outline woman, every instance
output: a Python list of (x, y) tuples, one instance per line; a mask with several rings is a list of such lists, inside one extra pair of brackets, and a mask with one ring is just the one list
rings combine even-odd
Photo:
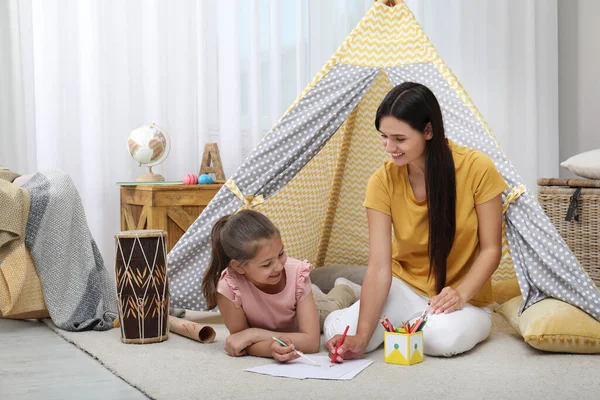
[(381, 136), (385, 150), (392, 158), (376, 171), (368, 182), (365, 201), (369, 231), (369, 260), (360, 300), (348, 309), (335, 311), (327, 317), (324, 328), (331, 356), (346, 325), (351, 326), (348, 335), (338, 350), (338, 361), (356, 358), (377, 348), (383, 341), (384, 328), (379, 324), (380, 316), (385, 315), (395, 324), (420, 315), (430, 305), (430, 317), (424, 329), (424, 352), (429, 355), (450, 356), (467, 351), (486, 338), (491, 331), (491, 276), (498, 266), (501, 255), (502, 192), (508, 187), (490, 159), (480, 152), (454, 144), (446, 139), (440, 107), (433, 93), (421, 84), (406, 82), (395, 87), (387, 95), (377, 110), (375, 125)]

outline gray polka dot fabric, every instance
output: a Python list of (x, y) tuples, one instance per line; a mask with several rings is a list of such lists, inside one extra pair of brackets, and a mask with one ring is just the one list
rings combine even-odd
[[(328, 72), (282, 119), (264, 138), (235, 173), (232, 178), (245, 197), (262, 195), (266, 198), (274, 194), (288, 182), (312, 159), (334, 134), (367, 91), (380, 69), (372, 67), (365, 67), (346, 65), (337, 65)], [(210, 232), (217, 219), (224, 215), (236, 212), (243, 203), (240, 199), (224, 186), (192, 225), (168, 255), (168, 270), (170, 283), (172, 307), (194, 310), (206, 310), (206, 304), (201, 292), (201, 284), (204, 272), (210, 262)]]
[[(600, 321), (600, 295), (594, 283), (585, 273), (533, 195), (528, 190), (518, 198), (509, 208), (505, 216), (507, 235), (516, 273), (523, 297), (520, 312), (544, 298), (551, 297), (562, 300), (580, 308)], [(524, 184), (517, 172), (492, 138), (431, 62), (397, 67), (392, 67), (385, 69), (394, 85), (407, 81), (417, 82), (426, 85), (434, 92), (442, 109), (446, 134), (452, 140), (460, 145), (476, 149), (490, 156), (509, 187), (503, 198), (515, 187)]]
[[(325, 75), (265, 137), (231, 178), (245, 196), (272, 196), (295, 176), (322, 148), (341, 125), (366, 92), (381, 69), (348, 65), (337, 65)], [(532, 194), (525, 192), (509, 208), (506, 215), (507, 235), (516, 272), (524, 299), (520, 311), (547, 297), (560, 299), (578, 307), (600, 321), (600, 295), (545, 214)], [(384, 69), (394, 85), (407, 81), (419, 82), (429, 87), (437, 97), (442, 109), (447, 136), (457, 144), (481, 150), (491, 158), (509, 186), (503, 198), (514, 188), (523, 184), (522, 179), (496, 143), (431, 62)], [(237, 196), (224, 186), (168, 255), (169, 269), (173, 307), (195, 310), (206, 310), (206, 304), (201, 292), (201, 280), (210, 260), (210, 231), (216, 220), (222, 216), (236, 212), (243, 203)]]

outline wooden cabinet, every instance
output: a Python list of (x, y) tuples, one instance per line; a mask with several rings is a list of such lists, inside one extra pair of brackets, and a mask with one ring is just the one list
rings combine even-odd
[(160, 229), (168, 232), (168, 251), (170, 251), (184, 233), (197, 218), (206, 206), (221, 188), (222, 184), (212, 184), (210, 185), (151, 185), (121, 186), (120, 196), (121, 200), (121, 230)]

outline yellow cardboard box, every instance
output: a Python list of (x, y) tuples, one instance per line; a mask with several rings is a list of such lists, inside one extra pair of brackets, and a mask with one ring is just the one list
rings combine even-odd
[(384, 332), (384, 348), (385, 362), (394, 364), (411, 365), (424, 361), (424, 342), (423, 331), (419, 331), (411, 334), (392, 332)]

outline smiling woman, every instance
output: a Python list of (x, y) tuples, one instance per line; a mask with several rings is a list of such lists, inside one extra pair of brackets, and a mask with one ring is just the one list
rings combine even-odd
[[(375, 116), (375, 125), (381, 136), (384, 149), (392, 158), (376, 171), (369, 180), (364, 205), (367, 209), (369, 229), (369, 260), (361, 300), (349, 308), (331, 313), (325, 322), (324, 328), (330, 350), (335, 348), (345, 326), (350, 325), (354, 335), (346, 337), (344, 351), (339, 360), (356, 357), (379, 346), (383, 340), (383, 332), (378, 323), (379, 315), (386, 315), (398, 323), (419, 316), (429, 303), (431, 316), (425, 328), (425, 354), (449, 356), (467, 351), (488, 336), (491, 328), (491, 314), (487, 306), (492, 303), (491, 276), (498, 266), (501, 252), (501, 194), (507, 186), (491, 159), (479, 151), (456, 145), (446, 138), (440, 107), (435, 95), (423, 84), (405, 82), (390, 90), (380, 105)], [(393, 226), (394, 246), (389, 239)]]

